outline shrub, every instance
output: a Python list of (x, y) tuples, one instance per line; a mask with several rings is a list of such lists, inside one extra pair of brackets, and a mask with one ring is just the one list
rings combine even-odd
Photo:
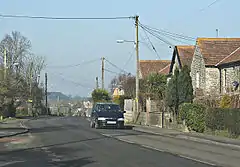
[(205, 129), (205, 119), (206, 107), (204, 105), (192, 103), (185, 103), (180, 106), (180, 111), (179, 116), (180, 120), (184, 120), (186, 121), (186, 125), (191, 129), (197, 132), (203, 133)]
[(120, 96), (118, 95), (113, 97), (113, 102), (117, 104), (120, 104)]
[(107, 90), (101, 89), (95, 89), (92, 93), (92, 98), (94, 102), (94, 103), (99, 102), (104, 102), (112, 100), (111, 99), (109, 94)]
[(28, 109), (26, 108), (17, 108), (16, 111), (16, 117), (27, 116), (28, 116)]
[(208, 108), (206, 115), (206, 121), (205, 119), (206, 125), (206, 127), (211, 130), (213, 131), (220, 130), (224, 130), (225, 126), (225, 123), (226, 111), (223, 110), (225, 109), (213, 108)]
[(240, 109), (221, 108), (213, 108), (207, 110), (206, 119), (206, 127), (212, 130), (212, 131), (221, 130), (228, 130), (229, 135), (232, 137), (238, 137), (240, 134)]
[(225, 125), (228, 131), (231, 136), (232, 137), (233, 137), (237, 138), (240, 134), (240, 109), (228, 109), (228, 111), (226, 113)]
[(231, 101), (232, 101), (230, 96), (228, 95), (224, 95), (221, 100), (220, 103), (220, 108), (230, 108), (231, 106)]

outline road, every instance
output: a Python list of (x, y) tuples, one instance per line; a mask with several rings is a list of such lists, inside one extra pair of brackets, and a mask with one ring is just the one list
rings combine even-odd
[(48, 166), (53, 167), (100, 167), (108, 167), (112, 166), (117, 167), (144, 167), (148, 166), (155, 167), (208, 167), (212, 166), (164, 152), (159, 151), (133, 144), (118, 140), (114, 136), (137, 136), (141, 137), (142, 133), (131, 130), (101, 129), (91, 129), (87, 120), (75, 117), (53, 117), (51, 118), (47, 118), (29, 121), (26, 125), (31, 128), (30, 133), (24, 135), (2, 140), (0, 140), (0, 166), (13, 167), (24, 167), (29, 166), (44, 167)]

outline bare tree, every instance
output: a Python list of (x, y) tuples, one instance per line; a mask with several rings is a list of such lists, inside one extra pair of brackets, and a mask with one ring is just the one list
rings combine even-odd
[(8, 68), (12, 69), (14, 63), (19, 63), (19, 67), (20, 69), (24, 67), (24, 58), (28, 56), (31, 52), (31, 44), (30, 40), (29, 40), (19, 32), (18, 31), (14, 31), (10, 34), (6, 34), (4, 38), (0, 43), (0, 51), (3, 55), (5, 48), (7, 51), (7, 64)]
[[(14, 31), (10, 34), (7, 34), (0, 43), (0, 52), (3, 56), (5, 49), (7, 52), (7, 76), (0, 84), (0, 92), (2, 103), (6, 104), (13, 106), (16, 99), (20, 99), (24, 101), (30, 97), (30, 93), (32, 90), (34, 85), (34, 89), (38, 88), (38, 84), (32, 84), (38, 80), (38, 76), (45, 66), (45, 61), (43, 57), (34, 55), (31, 51), (31, 43), (29, 39), (28, 39), (19, 32)], [(1, 77), (4, 72), (1, 69)], [(17, 63), (17, 67), (15, 66)]]

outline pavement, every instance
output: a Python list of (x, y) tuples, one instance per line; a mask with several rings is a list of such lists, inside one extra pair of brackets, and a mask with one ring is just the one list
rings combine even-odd
[(3, 122), (0, 123), (0, 138), (9, 137), (17, 135), (23, 134), (28, 132), (28, 130), (25, 126), (24, 128), (23, 122), (27, 121), (29, 119), (14, 119), (12, 120), (7, 120)]
[(115, 129), (91, 129), (88, 121), (82, 118), (74, 117), (52, 117), (50, 118), (41, 118), (25, 122), (25, 126), (29, 127), (29, 133), (8, 138), (0, 139), (0, 167), (20, 167), (31, 166), (42, 167), (49, 166), (53, 167), (57, 166), (66, 167), (108, 167), (112, 166), (119, 167), (125, 166), (130, 167), (192, 167), (210, 167), (214, 166), (239, 167), (240, 161), (240, 149), (223, 146), (192, 141), (192, 140), (172, 138), (167, 136), (132, 130), (131, 128), (121, 130)]
[(218, 145), (227, 146), (235, 148), (240, 148), (240, 140), (238, 139), (233, 139), (225, 137), (209, 135), (200, 133), (190, 132), (183, 132), (172, 129), (168, 129), (155, 127), (145, 126), (136, 125), (132, 125), (130, 126), (134, 126), (133, 130), (141, 132), (149, 133), (159, 135), (175, 138), (182, 139), (193, 140), (191, 141), (202, 142), (208, 144), (213, 144)]

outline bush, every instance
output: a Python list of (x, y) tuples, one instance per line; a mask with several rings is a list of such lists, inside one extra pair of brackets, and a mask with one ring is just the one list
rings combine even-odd
[(232, 101), (230, 96), (226, 95), (224, 95), (221, 100), (220, 103), (220, 108), (230, 108), (231, 106), (231, 101)]
[(107, 90), (101, 89), (95, 89), (92, 93), (92, 98), (94, 102), (94, 103), (99, 102), (106, 102), (111, 100), (111, 98)]
[(228, 132), (231, 137), (238, 137), (240, 134), (240, 109), (216, 108), (211, 108), (213, 109), (208, 109), (206, 116), (206, 127), (212, 130), (212, 131), (221, 130), (228, 130)]
[(197, 132), (203, 133), (205, 129), (205, 119), (206, 107), (204, 105), (192, 103), (185, 103), (180, 106), (179, 119), (180, 120), (184, 120), (186, 121), (186, 125), (192, 130), (193, 130)]
[(26, 108), (17, 108), (16, 113), (16, 117), (28, 116), (28, 109)]
[(206, 125), (206, 127), (211, 130), (213, 131), (220, 130), (224, 130), (225, 128), (225, 119), (226, 115), (224, 114), (227, 112), (223, 110), (225, 109), (220, 109), (208, 108), (206, 115), (206, 121), (205, 119)]
[(117, 104), (120, 104), (120, 96), (118, 95), (113, 97), (113, 102)]

